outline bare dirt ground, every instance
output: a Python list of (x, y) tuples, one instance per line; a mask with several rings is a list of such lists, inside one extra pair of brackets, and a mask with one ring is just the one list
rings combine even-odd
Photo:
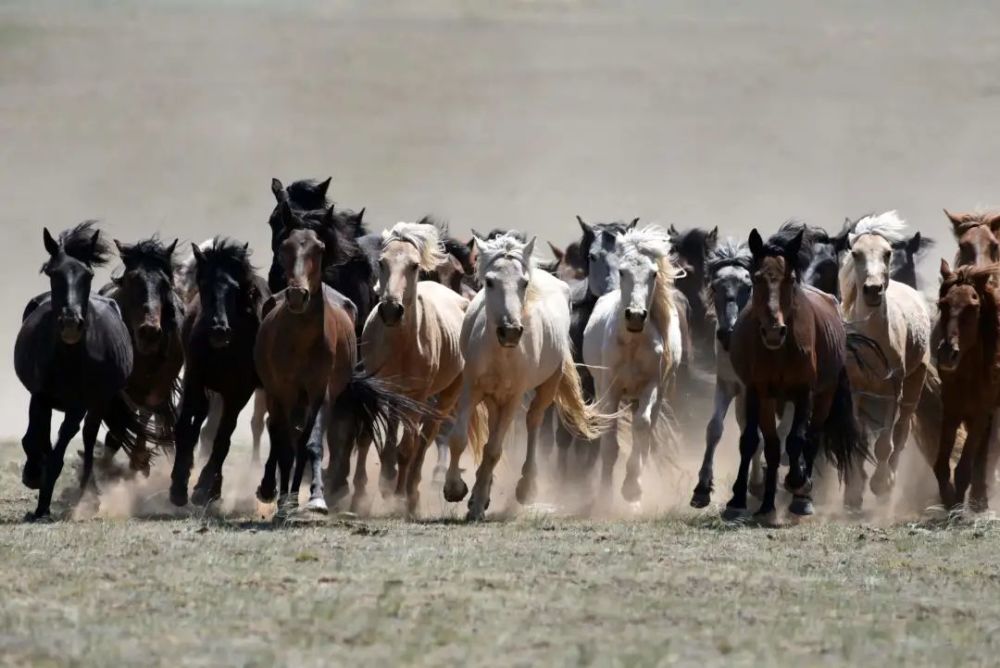
[[(846, 216), (895, 207), (947, 257), (954, 252), (941, 209), (996, 204), (1000, 106), (1000, 7), (990, 2), (667, 2), (652, 1), (383, 2), (35, 0), (0, 3), (0, 260), (3, 272), (1, 347), (11, 350), (24, 301), (42, 290), (40, 227), (59, 229), (96, 216), (113, 236), (129, 241), (155, 232), (193, 242), (221, 232), (252, 242), (265, 265), (269, 180), (332, 175), (337, 202), (367, 211), (375, 228), (432, 212), (450, 221), (456, 234), (498, 226), (523, 228), (561, 244), (578, 234), (573, 215), (720, 227), (724, 235), (772, 229), (791, 215), (835, 229)], [(27, 400), (8, 360), (0, 369), (0, 439), (0, 499), (0, 664), (9, 665), (489, 664), (494, 665), (994, 665), (1000, 646), (1000, 531), (993, 520), (943, 522), (906, 508), (872, 511), (863, 523), (824, 519), (778, 528), (724, 527), (715, 507), (699, 513), (686, 509), (703, 435), (693, 428), (672, 463), (647, 475), (645, 509), (636, 517), (619, 507), (609, 519), (585, 519), (547, 505), (519, 510), (511, 499), (521, 437), (515, 437), (502, 463), (491, 510), (499, 518), (473, 527), (428, 484), (419, 522), (402, 521), (376, 499), (371, 520), (342, 516), (276, 526), (251, 497), (258, 475), (242, 442), (229, 459), (224, 502), (207, 515), (175, 512), (165, 504), (162, 467), (150, 480), (121, 486), (104, 481), (100, 516), (75, 516), (63, 498), (63, 521), (45, 527), (20, 524), (36, 498), (18, 482)], [(733, 441), (721, 444), (717, 501), (725, 501), (732, 474)], [(899, 485), (926, 490), (927, 472), (916, 461)], [(933, 288), (937, 255), (927, 262), (925, 287)], [(61, 483), (72, 488), (74, 454)], [(543, 485), (545, 505), (561, 500)]]

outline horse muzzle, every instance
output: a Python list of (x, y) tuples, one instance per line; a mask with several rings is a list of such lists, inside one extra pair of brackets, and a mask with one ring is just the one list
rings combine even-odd
[(77, 343), (82, 339), (84, 331), (84, 321), (82, 315), (75, 313), (64, 313), (58, 317), (57, 322), (59, 335), (62, 342), (68, 345), (73, 345)]
[(310, 299), (310, 293), (306, 288), (291, 286), (286, 289), (286, 301), (290, 312), (298, 314), (303, 312), (307, 309)]
[(947, 372), (954, 371), (958, 366), (960, 359), (960, 352), (958, 346), (952, 344), (947, 342), (942, 342), (938, 349), (937, 360), (939, 370)]
[(511, 348), (516, 347), (519, 343), (523, 334), (523, 326), (519, 325), (512, 325), (508, 324), (497, 327), (497, 338), (501, 346)]
[(227, 347), (230, 343), (232, 338), (232, 330), (227, 326), (213, 326), (209, 332), (208, 340), (211, 347), (215, 349), (219, 349)]
[(881, 306), (885, 292), (885, 286), (882, 284), (871, 285), (867, 284), (863, 286), (862, 293), (865, 304), (869, 307), (877, 307)]
[(629, 332), (638, 333), (643, 331), (647, 318), (647, 311), (643, 309), (639, 309), (625, 308), (625, 320), (626, 328)]
[(393, 327), (399, 324), (403, 316), (405, 309), (403, 305), (396, 301), (381, 301), (378, 306), (379, 315), (383, 322), (386, 326)]
[(787, 333), (787, 325), (783, 325), (766, 326), (762, 326), (760, 330), (761, 339), (764, 346), (771, 350), (775, 350), (779, 349), (784, 345)]
[(163, 331), (159, 325), (151, 324), (143, 324), (136, 329), (135, 346), (138, 352), (142, 354), (149, 354), (155, 351), (160, 342)]

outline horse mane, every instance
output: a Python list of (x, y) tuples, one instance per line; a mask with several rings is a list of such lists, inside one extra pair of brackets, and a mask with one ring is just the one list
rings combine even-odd
[(128, 269), (136, 267), (142, 267), (164, 273), (173, 282), (175, 273), (179, 268), (179, 264), (175, 261), (171, 247), (164, 244), (156, 235), (149, 238), (140, 240), (134, 244), (121, 244), (119, 252), (123, 265)]
[[(107, 264), (113, 256), (111, 245), (105, 240), (104, 235), (97, 229), (97, 220), (87, 220), (59, 234), (58, 242), (65, 254), (91, 267), (101, 267)], [(96, 233), (97, 241), (93, 242)]]
[(528, 241), (522, 239), (524, 233), (517, 231), (511, 231), (486, 239), (478, 239), (477, 243), (479, 250), (477, 272), (480, 276), (489, 265), (501, 256), (507, 256), (520, 261), (527, 259), (530, 268), (534, 269), (537, 263), (531, 258), (524, 258), (524, 251)]
[(945, 212), (953, 225), (953, 233), (956, 239), (960, 239), (968, 230), (982, 225), (993, 227), (1000, 218), (1000, 210), (992, 209), (978, 209), (969, 212), (957, 213)]
[(710, 275), (716, 273), (726, 267), (737, 267), (749, 270), (752, 264), (752, 254), (747, 243), (732, 237), (727, 237), (719, 242), (716, 248), (711, 251), (707, 260), (707, 267)]
[(784, 256), (786, 247), (802, 232), (802, 242), (793, 267), (798, 276), (809, 267), (814, 257), (814, 245), (821, 243), (832, 243), (830, 237), (826, 230), (819, 227), (809, 225), (803, 221), (793, 218), (785, 221), (767, 241), (764, 248), (764, 256)]
[[(894, 209), (880, 214), (871, 214), (864, 216), (851, 225), (851, 230), (848, 235), (848, 250), (852, 247), (857, 238), (866, 234), (881, 236), (892, 246), (897, 243), (906, 241), (906, 222), (900, 218)], [(852, 253), (847, 253), (841, 265), (838, 276), (842, 299), (841, 308), (843, 314), (847, 315), (852, 313), (858, 297), (858, 288), (856, 274), (856, 264)]]
[(649, 225), (642, 228), (629, 230), (616, 241), (623, 263), (640, 254), (652, 260), (658, 267), (650, 312), (650, 318), (664, 342), (662, 357), (664, 374), (669, 372), (672, 352), (666, 343), (669, 339), (669, 332), (671, 313), (675, 310), (674, 295), (674, 282), (678, 272), (671, 262), (670, 257), (672, 246), (670, 235), (658, 225)]
[(286, 187), (289, 203), (300, 210), (309, 211), (328, 208), (332, 204), (326, 194), (326, 188), (321, 193), (319, 189), (323, 181), (312, 179), (302, 179), (291, 183)]
[(331, 208), (304, 212), (291, 212), (290, 223), (283, 226), (277, 238), (279, 246), (293, 230), (313, 230), (325, 246), (324, 267), (340, 266), (358, 257), (365, 257), (364, 252), (351, 231)]
[(440, 239), (438, 227), (432, 224), (421, 222), (416, 223), (404, 222), (398, 222), (390, 229), (382, 233), (382, 243), (383, 251), (390, 242), (399, 241), (413, 245), (418, 250), (420, 270), (431, 271), (447, 260)]
[(202, 249), (203, 259), (201, 266), (209, 268), (217, 268), (236, 279), (242, 287), (253, 284), (255, 277), (255, 270), (250, 261), (251, 252), (248, 246), (230, 238), (217, 236), (208, 247)]

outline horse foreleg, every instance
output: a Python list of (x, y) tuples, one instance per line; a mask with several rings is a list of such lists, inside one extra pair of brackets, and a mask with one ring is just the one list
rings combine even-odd
[(188, 483), (193, 462), (194, 448), (209, 408), (209, 402), (203, 386), (188, 376), (185, 380), (182, 403), (175, 430), (175, 457), (171, 477), (171, 484), (169, 494), (170, 500), (174, 505), (183, 506), (188, 503)]
[[(618, 435), (619, 431), (618, 420), (615, 419), (610, 428), (600, 436), (601, 473), (598, 490), (598, 504), (602, 506), (609, 506), (612, 499), (612, 486), (614, 471), (619, 453)], [(601, 413), (606, 414), (612, 414), (617, 412), (621, 403), (622, 392), (609, 386), (600, 388), (601, 404)]]
[[(785, 479), (785, 487), (794, 495), (788, 510), (794, 514), (801, 516), (813, 514), (812, 493), (812, 464), (817, 447), (817, 435), (809, 429), (813, 421), (813, 393), (807, 390), (801, 392), (794, 398), (791, 424), (786, 441), (786, 451), (789, 463), (789, 471)], [(769, 476), (771, 464), (769, 460), (768, 465)], [(772, 411), (771, 416), (776, 415), (776, 411)]]
[[(759, 517), (769, 517), (775, 513), (775, 504), (778, 470), (780, 465), (781, 447), (781, 442), (777, 432), (776, 413), (777, 403), (775, 399), (761, 397), (759, 401), (759, 412), (760, 430), (763, 436), (766, 469), (763, 494), (760, 507), (755, 514)], [(792, 461), (792, 453), (789, 451), (789, 460)]]
[[(961, 421), (958, 416), (946, 413), (943, 419), (938, 450), (934, 468), (934, 472), (938, 483), (941, 500), (946, 509), (951, 509), (957, 503), (954, 486), (951, 479), (951, 457), (955, 442), (957, 431)], [(967, 437), (965, 448), (970, 444)]]
[(659, 393), (656, 384), (651, 381), (643, 390), (639, 397), (633, 412), (631, 429), (632, 447), (626, 465), (626, 470), (621, 492), (624, 499), (630, 503), (638, 503), (642, 494), (639, 478), (640, 478), (644, 461), (648, 456), (651, 445), (654, 416), (658, 410)]
[[(302, 430), (297, 435), (294, 473), (290, 490), (290, 497), (293, 505), (297, 505), (302, 480), (306, 464), (309, 464), (314, 475), (317, 469), (316, 460), (322, 461), (322, 440), (315, 442), (313, 438), (313, 433), (318, 414), (322, 412), (326, 399), (322, 396), (308, 407), (302, 426)], [(319, 498), (323, 505), (314, 504), (312, 493), (315, 489), (315, 479), (311, 489), (309, 509), (320, 512), (328, 511), (321, 493)]]
[(257, 499), (263, 503), (273, 503), (277, 498), (277, 469), (282, 450), (290, 447), (288, 440), (289, 428), (285, 416), (284, 410), (271, 401), (268, 407), (268, 418), (266, 422), (269, 441), (269, 453), (265, 464), (262, 478), (256, 492)]
[(516, 398), (504, 404), (497, 404), (491, 407), (490, 414), (490, 434), (484, 448), (482, 460), (477, 471), (475, 483), (470, 498), (468, 506), (467, 520), (472, 521), (482, 520), (489, 505), (494, 469), (502, 454), (502, 446), (511, 425), (520, 403)]
[(989, 418), (988, 436), (981, 442), (976, 456), (972, 478), (968, 508), (974, 512), (985, 512), (988, 508), (988, 499), (991, 483), (994, 479), (996, 464), (996, 441), (997, 417), (995, 413)]
[(704, 508), (709, 504), (714, 486), (714, 459), (716, 450), (724, 431), (724, 422), (730, 406), (735, 395), (732, 385), (722, 380), (717, 379), (715, 390), (713, 415), (710, 419), (706, 428), (706, 445), (701, 468), (699, 472), (699, 478), (690, 503), (693, 508)]
[(199, 456), (200, 460), (205, 461), (210, 457), (212, 449), (218, 430), (223, 411), (223, 396), (215, 392), (207, 392), (208, 396), (207, 415), (202, 428), (199, 431)]
[(224, 397), (222, 414), (215, 437), (211, 454), (208, 461), (203, 467), (192, 494), (192, 502), (198, 505), (207, 505), (211, 502), (221, 498), (223, 478), (222, 469), (230, 448), (232, 435), (236, 427), (238, 417), (240, 412), (250, 398), (250, 392), (243, 396), (236, 396)]
[(65, 452), (69, 443), (80, 430), (80, 425), (86, 414), (85, 410), (73, 409), (66, 412), (53, 450), (45, 456), (37, 507), (33, 515), (29, 515), (25, 518), (30, 521), (47, 519), (50, 515), (50, 506), (54, 487), (63, 467)]
[(22, 470), (22, 483), (29, 489), (40, 489), (42, 481), (45, 460), (51, 450), (51, 426), (52, 406), (39, 395), (31, 395), (29, 410), (29, 423), (25, 435), (22, 440), (22, 446), (26, 456), (26, 461)]
[(737, 519), (745, 515), (747, 508), (747, 489), (751, 462), (756, 453), (759, 444), (760, 404), (757, 391), (751, 388), (746, 388), (745, 411), (745, 423), (740, 438), (740, 463), (737, 477), (732, 489), (733, 495), (723, 512), (723, 518), (728, 520)]
[(536, 389), (535, 393), (526, 415), (527, 443), (525, 458), (522, 468), (521, 477), (517, 484), (515, 491), (516, 500), (523, 505), (531, 504), (537, 494), (537, 472), (536, 453), (541, 427), (553, 404), (562, 376), (561, 369)]
[(94, 411), (89, 411), (85, 419), (82, 434), (84, 448), (83, 455), (83, 463), (81, 471), (80, 486), (82, 494), (81, 503), (89, 495), (97, 504), (99, 491), (93, 475), (94, 451), (97, 437), (103, 416)]
[(260, 451), (261, 439), (265, 426), (265, 418), (267, 406), (267, 399), (266, 394), (263, 389), (259, 388), (255, 390), (254, 396), (253, 413), (251, 419), (252, 451), (252, 462), (255, 466), (260, 464)]
[(955, 505), (963, 504), (966, 498), (966, 494), (972, 481), (975, 466), (980, 462), (980, 451), (986, 449), (988, 440), (991, 415), (977, 415), (973, 418), (966, 421), (967, 437), (963, 447), (962, 453), (954, 472)]
[[(414, 515), (418, 510), (420, 494), (419, 489), (426, 452), (432, 442), (436, 442), (442, 425), (442, 420), (426, 419), (423, 425), (416, 444), (416, 449), (409, 466), (406, 491), (407, 497), (407, 510), (410, 515)], [(437, 410), (444, 415), (453, 412), (463, 385), (463, 378), (459, 374), (449, 386), (438, 394)]]
[(872, 492), (879, 496), (891, 493), (895, 485), (898, 465), (910, 433), (913, 417), (916, 410), (926, 377), (926, 369), (922, 366), (904, 380), (901, 393), (897, 400), (898, 406), (894, 424), (892, 428), (891, 449), (887, 461), (887, 466), (878, 466), (870, 482)]
[(448, 438), (449, 449), (450, 453), (448, 469), (443, 490), (444, 499), (449, 502), (457, 502), (462, 500), (468, 492), (468, 487), (462, 479), (459, 464), (467, 444), (470, 425), (482, 399), (481, 395), (473, 391), (473, 381), (470, 377), (463, 381), (463, 386), (460, 396), (456, 418)]
[(327, 394), (315, 409), (313, 420), (306, 445), (311, 467), (311, 473), (310, 498), (306, 506), (307, 510), (326, 514), (329, 510), (325, 499), (323, 465), (324, 444), (329, 420), (330, 403)]
[(351, 512), (361, 515), (369, 514), (370, 502), (367, 492), (368, 477), (367, 472), (367, 465), (368, 455), (373, 438), (363, 435), (358, 440), (356, 446), (356, 462), (353, 480), (354, 488), (350, 508)]
[(395, 491), (398, 480), (398, 454), (399, 424), (397, 418), (390, 418), (387, 422), (385, 440), (380, 452), (380, 463), (381, 467), (379, 481), (379, 487), (383, 498), (389, 498)]

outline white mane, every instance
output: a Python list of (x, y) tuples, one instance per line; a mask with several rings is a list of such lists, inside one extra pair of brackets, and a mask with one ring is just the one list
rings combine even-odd
[(489, 240), (476, 238), (476, 243), (479, 251), (477, 267), (477, 273), (482, 275), (489, 266), (498, 259), (505, 257), (517, 260), (533, 268), (534, 262), (531, 257), (525, 257), (525, 250), (529, 244), (521, 241), (509, 232)]
[(907, 227), (906, 222), (900, 218), (896, 210), (891, 210), (880, 214), (874, 214), (863, 217), (856, 223), (853, 230), (849, 235), (849, 245), (853, 245), (854, 241), (861, 235), (870, 234), (881, 236), (892, 244), (900, 242), (905, 239)]
[(669, 234), (657, 225), (649, 225), (639, 229), (632, 229), (616, 238), (616, 249), (619, 256), (626, 261), (638, 255), (642, 255), (656, 261), (669, 256), (672, 248)]
[(398, 222), (389, 230), (382, 232), (381, 240), (383, 251), (390, 242), (399, 241), (408, 243), (416, 247), (420, 258), (420, 270), (431, 271), (446, 261), (446, 255), (443, 249), (438, 229), (434, 225), (422, 223)]

